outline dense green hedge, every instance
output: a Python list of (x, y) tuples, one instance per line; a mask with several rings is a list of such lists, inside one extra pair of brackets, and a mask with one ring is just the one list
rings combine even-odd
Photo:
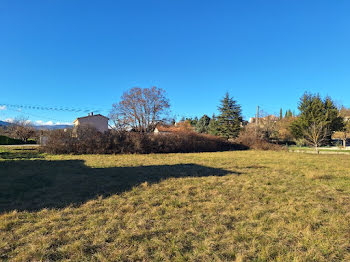
[(11, 138), (6, 136), (0, 136), (0, 145), (11, 145), (24, 144), (24, 142), (22, 140), (16, 139)]

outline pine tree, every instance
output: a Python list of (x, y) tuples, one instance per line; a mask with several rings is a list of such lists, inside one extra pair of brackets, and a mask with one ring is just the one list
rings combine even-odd
[(234, 99), (229, 96), (229, 93), (226, 93), (225, 97), (221, 100), (221, 104), (219, 107), (220, 114), (218, 117), (218, 133), (219, 135), (228, 139), (231, 138), (235, 138), (238, 136), (241, 129), (242, 118), (241, 113), (241, 107)]
[(280, 117), (279, 118), (280, 120), (283, 119), (283, 111), (281, 107), (280, 110)]

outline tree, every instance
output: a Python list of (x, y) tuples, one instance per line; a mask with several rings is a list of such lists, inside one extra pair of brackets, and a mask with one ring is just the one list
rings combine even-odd
[(344, 123), (343, 128), (341, 132), (341, 138), (343, 142), (343, 147), (346, 148), (347, 139), (348, 139), (350, 131), (350, 119), (348, 118), (344, 118)]
[(310, 128), (315, 130), (319, 130), (324, 129), (326, 132), (326, 138), (321, 141), (325, 143), (330, 143), (331, 137), (333, 132), (336, 131), (341, 130), (343, 126), (343, 122), (338, 110), (331, 98), (326, 97), (323, 101), (319, 94), (313, 95), (315, 94), (306, 93), (301, 97), (298, 108), (300, 113), (299, 117), (292, 123), (291, 127), (291, 131), (294, 137), (298, 139), (303, 138), (307, 139), (306, 134), (310, 132)]
[(281, 107), (280, 110), (279, 120), (283, 119), (283, 111)]
[(116, 128), (129, 129), (139, 132), (148, 132), (153, 130), (159, 121), (164, 121), (170, 107), (169, 100), (166, 96), (165, 90), (156, 87), (148, 88), (141, 88), (135, 87), (123, 93), (120, 103), (113, 104), (112, 110), (110, 116)]
[(342, 130), (344, 127), (344, 120), (342, 116), (341, 117), (340, 112), (335, 104), (330, 97), (326, 97), (325, 102), (324, 100), (326, 116), (326, 120), (329, 124), (325, 127), (331, 132), (328, 132), (326, 139), (327, 142), (330, 142), (333, 132)]
[(314, 122), (305, 130), (304, 131), (304, 136), (306, 140), (310, 145), (314, 146), (317, 152), (318, 152), (318, 147), (326, 140), (328, 132), (326, 122)]
[(241, 106), (237, 104), (237, 103), (234, 99), (229, 96), (229, 93), (226, 93), (225, 97), (221, 100), (221, 104), (218, 109), (219, 109), (220, 113), (217, 120), (218, 122), (218, 133), (219, 135), (228, 139), (231, 138), (237, 138), (241, 129), (242, 118), (241, 113)]
[(340, 110), (340, 115), (343, 119), (343, 127), (340, 133), (339, 138), (341, 138), (343, 142), (343, 147), (346, 148), (347, 138), (348, 140), (348, 135), (350, 132), (350, 109), (346, 108), (343, 106)]
[(290, 109), (285, 112), (285, 116), (283, 117), (288, 118), (293, 117), (293, 114), (291, 110)]
[(206, 115), (203, 115), (199, 120), (196, 125), (195, 130), (196, 128), (196, 132), (201, 133), (208, 133), (209, 129), (209, 124), (211, 119)]
[(288, 113), (288, 117), (293, 117), (293, 114), (291, 110), (289, 109)]
[(16, 118), (10, 127), (10, 131), (13, 137), (20, 139), (25, 142), (27, 142), (29, 138), (32, 138), (35, 134), (35, 130), (31, 123), (28, 119), (24, 118)]
[(198, 121), (198, 117), (196, 116), (197, 117), (192, 118), (194, 117), (186, 117), (188, 118), (184, 119), (183, 123), (184, 122), (186, 121), (189, 122), (191, 126), (195, 127), (197, 125)]
[(217, 118), (214, 113), (212, 117), (210, 120), (208, 127), (208, 133), (212, 135), (218, 136), (219, 134), (219, 126)]
[(278, 134), (278, 140), (282, 142), (286, 142), (286, 143), (293, 140), (293, 136), (290, 129), (291, 125), (295, 119), (294, 117), (287, 117), (280, 120), (276, 123), (276, 127)]
[(270, 115), (266, 113), (261, 110), (259, 122), (259, 124), (256, 128), (256, 132), (258, 136), (261, 136), (261, 138), (270, 142), (272, 141), (276, 141), (278, 137), (277, 123), (279, 120), (279, 118), (273, 115)]

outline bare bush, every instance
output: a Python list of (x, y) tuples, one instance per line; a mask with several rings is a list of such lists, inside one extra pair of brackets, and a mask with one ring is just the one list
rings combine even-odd
[(246, 149), (245, 146), (232, 143), (224, 139), (209, 135), (198, 134), (194, 132), (181, 132), (171, 133), (164, 135), (156, 135), (152, 133), (126, 132), (119, 132), (111, 131), (103, 134), (91, 128), (79, 129), (77, 136), (72, 136), (71, 130), (65, 132), (61, 130), (53, 131), (49, 134), (47, 144), (41, 148), (45, 152), (56, 154), (108, 154), (131, 153), (139, 153), (143, 154), (152, 153), (177, 153), (200, 152), (205, 152), (222, 151), (238, 149)]
[(262, 150), (281, 150), (284, 148), (283, 147), (277, 144), (270, 143), (267, 139), (264, 132), (260, 130), (255, 128), (255, 126), (248, 126), (243, 130), (242, 130), (238, 138), (235, 139), (234, 142), (247, 147), (251, 149)]

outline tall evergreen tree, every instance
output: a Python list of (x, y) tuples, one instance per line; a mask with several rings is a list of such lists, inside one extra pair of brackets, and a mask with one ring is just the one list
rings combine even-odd
[(288, 118), (293, 117), (293, 114), (291, 110), (289, 108), (288, 113)]
[(234, 138), (238, 136), (241, 129), (242, 118), (241, 113), (241, 107), (234, 99), (229, 96), (229, 93), (226, 93), (225, 97), (221, 100), (221, 104), (218, 108), (220, 112), (220, 114), (218, 117), (218, 133), (219, 135), (228, 139), (230, 138)]
[(280, 114), (279, 118), (280, 120), (283, 119), (283, 111), (281, 107), (280, 110)]

